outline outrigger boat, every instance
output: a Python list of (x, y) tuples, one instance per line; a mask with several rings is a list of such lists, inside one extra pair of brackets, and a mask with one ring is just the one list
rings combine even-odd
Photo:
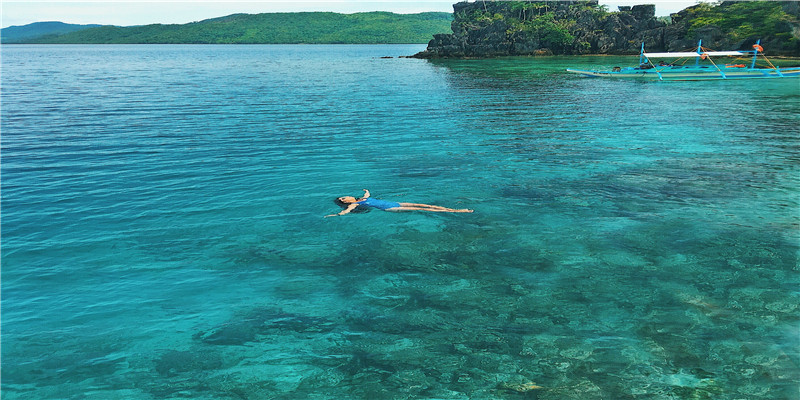
[[(639, 57), (639, 67), (615, 67), (610, 71), (585, 70), (569, 68), (566, 71), (590, 77), (633, 78), (651, 80), (701, 80), (800, 77), (800, 67), (781, 68), (774, 65), (766, 58), (759, 40), (753, 47), (752, 51), (709, 51), (702, 47), (702, 40), (698, 44), (697, 50), (693, 52), (669, 52), (651, 53), (645, 52), (643, 43)], [(741, 61), (730, 64), (721, 64), (716, 62), (711, 58), (716, 56), (735, 57), (752, 57), (748, 65)], [(756, 66), (760, 54), (767, 65)], [(676, 59), (669, 63), (653, 60), (662, 58)], [(693, 57), (694, 63), (686, 65)]]

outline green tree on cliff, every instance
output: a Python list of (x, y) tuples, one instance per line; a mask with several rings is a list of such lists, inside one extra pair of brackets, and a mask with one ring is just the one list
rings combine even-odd
[(688, 35), (692, 36), (701, 28), (708, 26), (715, 26), (735, 41), (756, 37), (761, 38), (773, 35), (783, 36), (786, 40), (793, 40), (791, 33), (792, 25), (794, 18), (783, 10), (781, 2), (775, 1), (743, 1), (716, 6), (706, 3), (702, 3), (690, 9), (689, 16), (691, 20), (689, 24)]

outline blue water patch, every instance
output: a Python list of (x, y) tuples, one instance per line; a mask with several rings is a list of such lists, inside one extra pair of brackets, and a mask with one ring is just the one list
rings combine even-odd
[[(259, 46), (15, 46), (2, 47), (2, 393), (7, 399), (318, 398), (436, 398), (641, 399), (664, 398), (762, 399), (791, 398), (798, 393), (800, 206), (800, 91), (795, 80), (716, 82), (630, 82), (567, 76), (564, 68), (626, 61), (607, 57), (557, 57), (427, 61), (397, 57), (422, 51), (422, 46), (277, 45)], [(339, 196), (360, 196), (365, 187), (378, 199), (475, 209), (473, 214), (371, 212), (324, 219), (341, 209), (332, 201)]]

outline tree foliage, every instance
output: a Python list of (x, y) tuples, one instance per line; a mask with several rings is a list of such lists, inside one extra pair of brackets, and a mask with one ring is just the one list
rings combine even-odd
[[(512, 1), (510, 5), (513, 17), (507, 20), (509, 27), (506, 33), (511, 36), (516, 35), (521, 35), (536, 39), (545, 47), (559, 49), (571, 45), (576, 38), (570, 32), (570, 26), (576, 22), (574, 21), (557, 18), (555, 14), (548, 3), (520, 1)], [(603, 13), (602, 8), (595, 11)]]
[(783, 33), (787, 38), (791, 36), (792, 23), (797, 21), (783, 10), (782, 2), (774, 1), (742, 1), (740, 2), (731, 2), (716, 6), (706, 3), (701, 3), (694, 7), (688, 9), (690, 18), (689, 35), (693, 35), (698, 29), (708, 26), (715, 26), (734, 40), (742, 40), (750, 38), (761, 38)]

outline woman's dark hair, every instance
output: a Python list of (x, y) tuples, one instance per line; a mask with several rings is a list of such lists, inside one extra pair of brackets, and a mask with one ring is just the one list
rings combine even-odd
[(338, 206), (342, 208), (347, 208), (348, 204), (339, 199), (341, 198), (336, 198), (335, 200), (334, 198), (334, 203)]

